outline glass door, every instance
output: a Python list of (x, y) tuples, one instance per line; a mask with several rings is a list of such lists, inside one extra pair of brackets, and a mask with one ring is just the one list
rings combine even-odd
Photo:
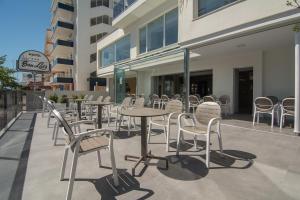
[(125, 79), (125, 70), (121, 68), (115, 68), (114, 70), (115, 88), (115, 102), (117, 103), (121, 103), (125, 97), (126, 88)]

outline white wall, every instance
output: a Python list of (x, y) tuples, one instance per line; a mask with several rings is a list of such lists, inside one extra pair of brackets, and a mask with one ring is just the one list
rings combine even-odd
[(76, 67), (75, 74), (75, 79), (76, 81), (75, 86), (75, 90), (89, 90), (89, 83), (87, 80), (92, 72), (96, 70), (96, 61), (90, 64), (90, 54), (96, 53), (96, 44), (90, 44), (90, 36), (100, 33), (106, 32), (109, 33), (113, 30), (112, 26), (104, 24), (100, 24), (90, 27), (90, 19), (94, 17), (105, 15), (112, 17), (112, 0), (110, 2), (111, 9), (103, 6), (91, 8), (90, 5), (90, 1), (77, 0), (76, 13), (76, 39), (75, 43), (76, 47), (75, 66)]

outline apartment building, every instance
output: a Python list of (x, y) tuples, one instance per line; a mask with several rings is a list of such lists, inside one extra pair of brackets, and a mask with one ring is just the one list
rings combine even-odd
[(96, 42), (100, 40), (113, 30), (111, 25), (112, 19), (112, 0), (52, 0), (51, 10), (52, 16), (50, 34), (47, 30), (47, 35), (46, 39), (47, 43), (45, 50), (49, 57), (52, 64), (52, 74), (50, 84), (53, 90), (92, 90), (95, 84), (106, 84), (100, 78), (91, 77), (91, 74), (95, 73), (96, 65)]
[[(299, 33), (293, 31), (294, 25), (300, 22), (300, 15), (299, 8), (289, 7), (284, 0), (184, 0), (163, 0), (159, 1), (153, 0), (117, 0), (115, 4), (112, 25), (116, 30), (97, 44), (98, 59), (97, 76), (107, 78), (110, 92), (118, 95), (115, 99), (119, 99), (127, 93), (143, 94), (147, 97), (151, 93), (173, 95), (187, 93), (203, 96), (213, 94), (217, 96), (226, 95), (230, 97), (231, 113), (252, 113), (253, 101), (257, 96), (274, 96), (280, 99), (290, 96), (296, 96), (296, 105), (295, 132), (300, 132), (299, 67)], [(129, 80), (136, 80), (136, 85), (131, 84), (135, 89), (130, 88)]]

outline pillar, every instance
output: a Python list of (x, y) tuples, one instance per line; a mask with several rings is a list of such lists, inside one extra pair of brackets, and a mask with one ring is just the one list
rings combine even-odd
[(300, 133), (300, 32), (295, 32), (295, 109), (294, 128), (294, 132), (298, 134)]

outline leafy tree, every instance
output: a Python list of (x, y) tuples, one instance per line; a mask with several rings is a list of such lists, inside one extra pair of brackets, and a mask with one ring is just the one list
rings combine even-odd
[(15, 72), (16, 71), (7, 67), (3, 66), (6, 60), (6, 56), (0, 56), (0, 90), (3, 90), (5, 88), (17, 88), (18, 86), (18, 82), (17, 84), (16, 79), (13, 75)]
[[(300, 1), (298, 0), (287, 0), (286, 3), (287, 6), (293, 7), (299, 9), (300, 9)], [(300, 25), (298, 24), (297, 23), (294, 27), (294, 31), (296, 32), (300, 32)]]

